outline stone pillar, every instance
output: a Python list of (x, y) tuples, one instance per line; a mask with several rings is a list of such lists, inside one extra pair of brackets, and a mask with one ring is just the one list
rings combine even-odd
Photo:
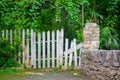
[(99, 30), (99, 26), (95, 23), (86, 23), (84, 30), (84, 49), (93, 50), (97, 50), (99, 48), (100, 38), (99, 39), (100, 35)]

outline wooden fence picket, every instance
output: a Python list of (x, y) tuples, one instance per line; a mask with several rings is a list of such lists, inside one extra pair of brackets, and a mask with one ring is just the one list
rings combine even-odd
[(77, 56), (76, 43), (76, 39), (73, 40), (74, 42), (73, 41), (74, 45), (74, 59), (75, 67), (77, 67)]
[(34, 44), (33, 47), (34, 45), (34, 52), (33, 54), (34, 58), (33, 56), (34, 63), (34, 67), (32, 68), (36, 69), (36, 33), (34, 31), (33, 35), (34, 33), (34, 42), (33, 40)]
[(33, 44), (34, 40), (33, 29), (31, 29), (31, 64), (33, 68), (34, 63), (33, 65), (34, 61), (33, 57), (34, 55), (34, 48), (33, 50), (34, 46), (33, 47), (34, 43)]
[(60, 45), (59, 43), (60, 47), (60, 64), (62, 67), (63, 63), (63, 36), (64, 32), (63, 34), (63, 29), (61, 29), (60, 34)]
[(54, 69), (55, 65), (55, 34), (53, 30), (52, 32), (52, 66)]
[(24, 54), (25, 47), (25, 30), (23, 28), (22, 35), (22, 45), (23, 49), (22, 56), (22, 63), (25, 64), (25, 52)]
[(43, 38), (42, 39), (43, 45), (42, 43), (43, 49), (43, 55), (42, 53), (43, 57), (42, 55), (43, 60), (42, 58), (43, 62), (43, 68), (45, 68), (45, 32), (43, 32), (42, 35)]
[(47, 35), (47, 68), (50, 68), (50, 32), (48, 30)]
[[(27, 57), (26, 61), (26, 65), (29, 66), (29, 35), (27, 35), (27, 42), (26, 46), (27, 44), (27, 48), (26, 59)], [(29, 30), (27, 28), (27, 34), (29, 34)]]
[[(65, 55), (65, 62), (64, 66), (67, 67), (68, 63), (68, 54), (63, 54)], [(68, 39), (65, 39), (65, 49), (66, 53), (67, 53), (68, 47)]]
[(8, 40), (8, 30), (6, 30), (6, 37)]
[(60, 33), (59, 35), (59, 30), (57, 30), (57, 67), (59, 67), (60, 63), (60, 59), (59, 61), (60, 57), (59, 59), (60, 55), (60, 38), (59, 40), (60, 36), (59, 38)]
[[(18, 54), (18, 63), (22, 64), (21, 63), (21, 51), (19, 51)], [(12, 33), (13, 31), (11, 29), (11, 35), (10, 33), (11, 38), (10, 36), (11, 44), (13, 44), (13, 37)], [(21, 29), (19, 32), (19, 38), (21, 42)]]
[(12, 30), (10, 30), (10, 43), (12, 44), (13, 43), (13, 39)]
[[(73, 40), (70, 45), (70, 49), (68, 39), (65, 39), (65, 43), (64, 40), (64, 31), (63, 29), (50, 32), (50, 31), (45, 32), (44, 30), (42, 33), (38, 32), (39, 33), (34, 32), (32, 28), (31, 30), (27, 29), (28, 30), (23, 29), (22, 31), (20, 30), (18, 31), (10, 29), (11, 30), (3, 30), (1, 34), (1, 37), (6, 38), (10, 41), (10, 43), (14, 45), (16, 44), (15, 40), (18, 39), (23, 42), (22, 43), (23, 51), (18, 51), (18, 53), (19, 54), (15, 55), (15, 59), (18, 60), (19, 63), (25, 64), (26, 67), (30, 67), (30, 66), (35, 69), (38, 68), (38, 69), (43, 68), (53, 68), (61, 66), (66, 66), (64, 67), (72, 66), (72, 64), (74, 64), (76, 68), (77, 67), (81, 66), (81, 48), (82, 44), (76, 44), (76, 39)], [(64, 48), (65, 46), (65, 50)]]
[(41, 68), (41, 36), (39, 32), (38, 35), (38, 68)]
[[(73, 65), (72, 64), (72, 59), (73, 53), (74, 52), (70, 53), (69, 60), (69, 66)], [(72, 49), (74, 45), (72, 41), (71, 43), (71, 47)]]

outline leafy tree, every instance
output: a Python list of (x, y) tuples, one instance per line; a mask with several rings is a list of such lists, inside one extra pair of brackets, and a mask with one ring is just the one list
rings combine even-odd
[[(71, 40), (77, 37), (78, 41), (79, 42), (83, 42), (83, 28), (85, 24), (86, 23), (90, 22), (94, 22), (100, 25), (101, 37), (101, 47), (99, 48), (106, 49), (120, 49), (120, 46), (119, 46), (115, 44), (120, 44), (120, 33), (119, 35), (120, 25), (120, 9), (119, 11), (120, 4), (120, 0), (77, 0), (0, 0), (0, 31), (3, 29), (21, 29), (25, 28), (33, 29), (36, 31), (41, 31), (54, 30), (62, 28), (64, 28), (65, 32), (65, 37), (69, 38)], [(111, 37), (106, 37), (109, 33)], [(108, 33), (104, 32), (107, 31), (108, 31)], [(112, 41), (107, 41), (110, 40)], [(110, 43), (105, 43), (108, 42)]]

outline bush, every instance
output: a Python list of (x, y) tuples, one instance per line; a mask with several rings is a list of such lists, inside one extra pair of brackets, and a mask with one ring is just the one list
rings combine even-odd
[(15, 59), (15, 47), (12, 45), (10, 43), (6, 38), (0, 38), (0, 67), (12, 67), (17, 65), (18, 64), (16, 60)]

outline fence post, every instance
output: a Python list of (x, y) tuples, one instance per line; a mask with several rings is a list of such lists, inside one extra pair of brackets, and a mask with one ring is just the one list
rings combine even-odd
[(91, 50), (98, 50), (99, 49), (100, 39), (99, 25), (98, 25), (95, 23), (87, 23), (86, 25), (85, 23), (84, 34), (84, 49)]

